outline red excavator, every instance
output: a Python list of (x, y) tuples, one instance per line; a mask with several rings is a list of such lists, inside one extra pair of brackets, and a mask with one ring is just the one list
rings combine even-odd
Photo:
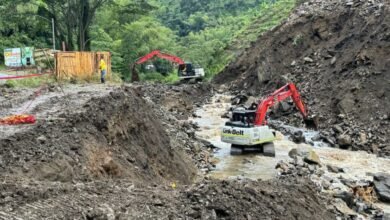
[(204, 69), (199, 67), (194, 67), (194, 65), (193, 64), (189, 62), (185, 62), (180, 58), (176, 56), (166, 53), (162, 52), (158, 50), (155, 50), (144, 56), (137, 59), (134, 63), (131, 69), (132, 69), (132, 82), (139, 81), (139, 77), (135, 67), (136, 67), (137, 64), (142, 64), (146, 62), (155, 57), (157, 57), (170, 61), (179, 65), (178, 71), (178, 75), (181, 80), (183, 81), (192, 80), (190, 79), (202, 80), (205, 75)]
[(275, 151), (273, 141), (276, 139), (274, 131), (267, 126), (266, 115), (268, 109), (277, 103), (291, 97), (303, 117), (307, 127), (316, 128), (316, 124), (314, 120), (308, 118), (308, 114), (301, 99), (297, 89), (293, 83), (289, 83), (271, 94), (259, 103), (255, 103), (249, 108), (239, 107), (234, 110), (232, 117), (225, 125), (222, 129), (222, 133), (221, 138), (223, 142), (232, 144), (231, 149), (231, 154), (240, 154), (247, 148), (260, 148), (263, 152), (265, 156), (275, 156)]

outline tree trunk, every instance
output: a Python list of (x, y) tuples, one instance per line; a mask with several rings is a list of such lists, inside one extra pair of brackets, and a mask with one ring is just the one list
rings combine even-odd
[(81, 51), (90, 50), (90, 47), (87, 47), (89, 36), (89, 29), (90, 11), (90, 7), (89, 0), (81, 0), (81, 9), (79, 25), (79, 50)]

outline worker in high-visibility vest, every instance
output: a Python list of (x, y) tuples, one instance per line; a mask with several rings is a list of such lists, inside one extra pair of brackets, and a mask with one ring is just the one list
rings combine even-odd
[(107, 66), (104, 60), (104, 58), (102, 55), (100, 58), (99, 68), (101, 73), (101, 83), (105, 84), (103, 83), (105, 83), (105, 78), (107, 71)]

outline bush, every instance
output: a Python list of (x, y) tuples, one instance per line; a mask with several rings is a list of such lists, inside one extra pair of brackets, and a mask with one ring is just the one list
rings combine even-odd
[(44, 84), (56, 82), (54, 76), (50, 75), (46, 75), (46, 76), (35, 77), (20, 79), (11, 80), (7, 80), (5, 84), (6, 86), (11, 88), (20, 87), (35, 88), (40, 86)]

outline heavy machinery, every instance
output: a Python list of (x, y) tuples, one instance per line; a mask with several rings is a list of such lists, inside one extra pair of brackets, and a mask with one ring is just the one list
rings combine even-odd
[(193, 64), (189, 62), (185, 62), (180, 58), (176, 56), (166, 53), (162, 52), (158, 50), (155, 50), (144, 56), (137, 59), (134, 63), (132, 67), (132, 81), (139, 81), (138, 73), (137, 73), (135, 68), (137, 64), (142, 64), (155, 57), (158, 57), (172, 62), (178, 64), (178, 75), (181, 81), (187, 81), (193, 79), (198, 80), (198, 81), (203, 79), (205, 75), (204, 69), (199, 67), (194, 66)]
[(317, 127), (313, 120), (308, 118), (308, 114), (301, 99), (297, 89), (293, 83), (289, 83), (271, 94), (259, 103), (254, 103), (250, 108), (239, 107), (233, 110), (233, 113), (231, 118), (222, 129), (221, 141), (232, 144), (231, 147), (231, 154), (241, 154), (247, 149), (256, 149), (262, 151), (265, 156), (275, 156), (275, 150), (273, 142), (276, 138), (275, 135), (275, 131), (271, 130), (267, 125), (266, 118), (267, 110), (272, 106), (279, 102), (291, 97), (302, 115), (307, 126), (313, 128)]

